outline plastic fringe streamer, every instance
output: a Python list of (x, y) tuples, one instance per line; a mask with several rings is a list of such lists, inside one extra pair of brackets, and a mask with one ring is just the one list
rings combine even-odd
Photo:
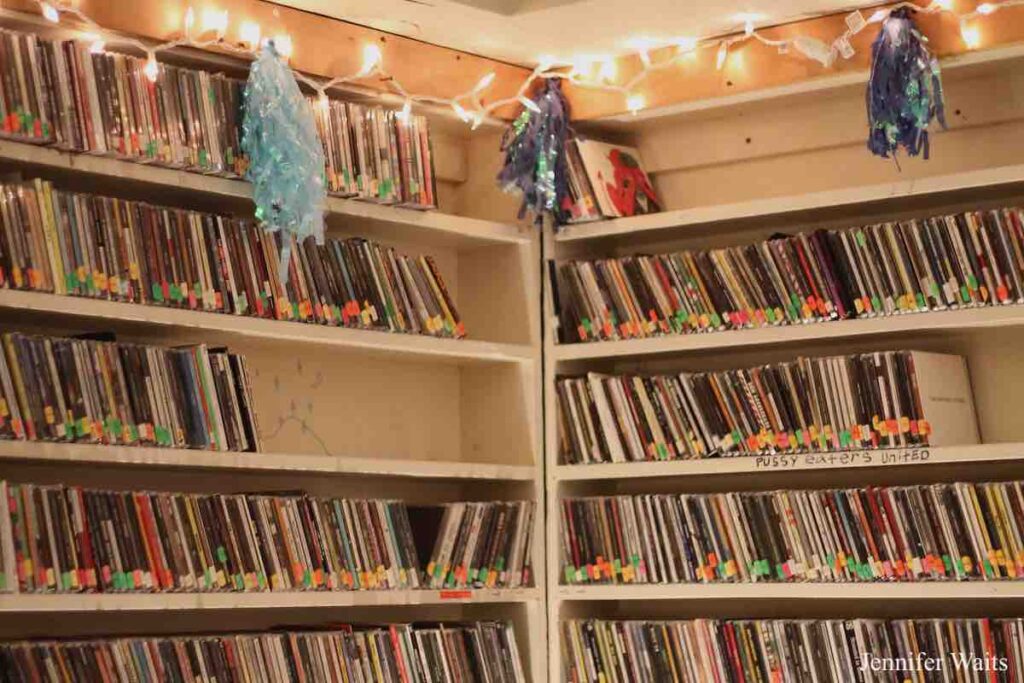
[(250, 162), (245, 175), (252, 182), (256, 217), (267, 232), (281, 232), (280, 276), (283, 284), (288, 280), (292, 237), (300, 244), (307, 236), (313, 236), (319, 245), (323, 243), (324, 230), (323, 213), (326, 197), (323, 174), (325, 166), (323, 151), (310, 106), (300, 91), (291, 71), (277, 52), (272, 41), (268, 41), (252, 65), (245, 90), (242, 147)]
[(561, 203), (568, 191), (568, 172), (564, 149), (570, 133), (569, 122), (569, 105), (562, 93), (560, 78), (546, 79), (543, 92), (534, 99), (537, 109), (525, 108), (506, 131), (502, 139), (501, 149), (505, 154), (505, 162), (497, 177), (498, 184), (507, 192), (521, 191), (523, 199), (518, 218), (523, 219), (528, 209), (532, 212), (537, 226), (541, 225), (545, 214), (552, 215), (557, 225), (564, 222)]
[(929, 156), (929, 139), (928, 126), (934, 117), (946, 129), (940, 73), (938, 62), (927, 49), (927, 39), (916, 29), (907, 8), (900, 8), (893, 11), (882, 25), (872, 48), (872, 67), (866, 95), (869, 130), (868, 147), (875, 155), (894, 158), (901, 145), (911, 157), (921, 152), (926, 160)]

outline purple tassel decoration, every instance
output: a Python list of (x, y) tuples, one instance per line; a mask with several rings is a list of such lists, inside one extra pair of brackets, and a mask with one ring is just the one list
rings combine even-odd
[(884, 22), (872, 48), (872, 66), (866, 97), (869, 126), (868, 147), (875, 155), (894, 158), (901, 145), (911, 157), (923, 152), (924, 159), (929, 158), (929, 141), (928, 126), (934, 117), (945, 128), (942, 88), (938, 62), (927, 49), (927, 39), (915, 28), (907, 7), (893, 10)]
[(519, 214), (521, 220), (530, 209), (538, 226), (542, 224), (544, 213), (552, 214), (557, 225), (563, 223), (561, 203), (568, 190), (568, 173), (565, 148), (569, 135), (569, 106), (562, 92), (560, 79), (548, 78), (542, 93), (534, 101), (535, 107), (524, 108), (522, 112), (506, 131), (502, 139), (501, 149), (505, 154), (505, 162), (497, 177), (498, 184), (505, 192), (522, 191), (523, 199)]

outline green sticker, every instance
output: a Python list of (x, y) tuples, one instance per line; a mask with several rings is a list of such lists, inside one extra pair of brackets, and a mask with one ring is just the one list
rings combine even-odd
[(668, 458), (668, 451), (666, 445), (662, 443), (656, 444), (656, 450), (663, 460)]
[(77, 290), (79, 286), (79, 280), (76, 272), (73, 271), (66, 274), (65, 281), (66, 289), (70, 291)]
[(218, 546), (215, 553), (218, 560), (222, 563), (226, 564), (228, 559), (228, 555), (226, 550), (224, 546)]
[(160, 302), (164, 301), (163, 291), (161, 285), (158, 283), (153, 283), (152, 288), (152, 297), (155, 301)]
[(773, 309), (770, 307), (764, 310), (764, 312), (768, 322), (773, 323), (777, 320), (776, 319)]
[(918, 308), (926, 308), (927, 304), (924, 295), (919, 292), (916, 295), (916, 299)]
[(857, 243), (861, 246), (866, 246), (866, 237), (863, 231), (856, 231), (855, 235)]
[(882, 309), (882, 305), (880, 300), (878, 296), (873, 296), (871, 299), (872, 304), (872, 308), (874, 311), (878, 311)]
[(978, 289), (978, 281), (976, 277), (972, 274), (968, 276), (968, 284), (971, 289)]
[(126, 586), (125, 583), (125, 575), (121, 572), (115, 572), (112, 578), (112, 582), (115, 590), (124, 590)]
[(711, 324), (715, 327), (720, 327), (722, 322), (720, 315), (716, 312), (713, 312), (710, 317)]

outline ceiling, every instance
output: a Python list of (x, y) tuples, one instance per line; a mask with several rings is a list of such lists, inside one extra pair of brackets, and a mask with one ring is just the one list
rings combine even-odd
[(674, 43), (679, 37), (706, 37), (742, 29), (745, 14), (755, 15), (757, 26), (777, 24), (809, 16), (841, 11), (850, 8), (852, 0), (753, 0), (739, 3), (732, 0), (326, 0), (276, 0), (281, 4), (433, 43), (505, 61), (532, 66), (545, 56), (562, 61), (603, 57), (622, 53), (639, 44), (651, 47)]

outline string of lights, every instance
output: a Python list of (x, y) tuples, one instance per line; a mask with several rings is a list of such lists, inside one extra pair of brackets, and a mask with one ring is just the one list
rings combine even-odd
[[(967, 13), (955, 12), (952, 0), (932, 0), (926, 7), (905, 1), (876, 11), (867, 18), (857, 9), (845, 17), (846, 30), (829, 43), (810, 36), (801, 35), (784, 39), (770, 39), (755, 27), (760, 15), (749, 13), (736, 16), (744, 32), (722, 37), (705, 39), (682, 38), (667, 46), (643, 40), (636, 41), (630, 46), (641, 62), (641, 69), (626, 82), (617, 84), (616, 57), (589, 58), (566, 61), (544, 56), (512, 96), (484, 103), (482, 98), (497, 76), (493, 71), (483, 75), (472, 89), (450, 98), (408, 92), (396, 78), (384, 70), (382, 51), (376, 43), (367, 43), (363, 48), (361, 68), (356, 72), (327, 79), (313, 77), (292, 68), (297, 80), (315, 92), (325, 103), (328, 90), (348, 83), (378, 77), (392, 94), (404, 101), (400, 116), (408, 117), (414, 104), (427, 104), (450, 108), (462, 120), (475, 129), (497, 110), (517, 103), (535, 112), (538, 108), (528, 96), (537, 80), (557, 78), (567, 80), (575, 86), (621, 94), (627, 109), (635, 114), (647, 105), (637, 88), (651, 73), (670, 68), (693, 56), (699, 50), (716, 49), (716, 68), (723, 69), (734, 46), (753, 40), (776, 49), (784, 54), (792, 51), (830, 68), (839, 56), (848, 59), (855, 54), (850, 39), (870, 25), (884, 21), (892, 11), (906, 7), (922, 13), (950, 13), (958, 18), (962, 40), (969, 49), (979, 48), (981, 40), (976, 20), (1007, 7), (1024, 5), (1024, 0), (1003, 0), (999, 2), (983, 2)], [(261, 27), (253, 22), (241, 22), (237, 42), (225, 40), (230, 20), (227, 10), (204, 9), (198, 20), (191, 6), (185, 11), (181, 36), (156, 45), (117, 34), (117, 42), (126, 43), (146, 55), (145, 75), (155, 81), (158, 75), (157, 54), (180, 47), (213, 48), (251, 60), (264, 41), (272, 40), (278, 53), (288, 59), (293, 51), (292, 39), (289, 35), (262, 36)], [(47, 21), (58, 23), (64, 14), (72, 17), (82, 26), (82, 38), (91, 42), (90, 50), (97, 52), (105, 50), (108, 32), (79, 8), (50, 0), (33, 0)], [(650, 52), (663, 46), (673, 49), (658, 51), (669, 56), (654, 62)]]

